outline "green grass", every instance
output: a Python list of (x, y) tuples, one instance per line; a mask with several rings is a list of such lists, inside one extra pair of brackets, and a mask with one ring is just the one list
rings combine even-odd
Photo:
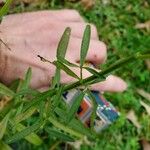
[[(10, 13), (28, 11), (32, 11), (38, 9), (72, 8), (77, 9), (85, 19), (85, 20), (94, 24), (97, 26), (98, 31), (100, 39), (106, 43), (108, 47), (108, 58), (107, 65), (111, 64), (115, 62), (120, 58), (134, 54), (137, 52), (145, 51), (150, 49), (150, 35), (150, 30), (142, 29), (135, 29), (135, 24), (148, 21), (150, 17), (150, 5), (149, 1), (134, 0), (114, 0), (110, 1), (108, 0), (109, 4), (104, 4), (101, 0), (97, 0), (96, 5), (92, 9), (88, 10), (84, 10), (83, 6), (79, 2), (73, 3), (65, 1), (57, 0), (53, 0), (41, 5), (37, 5), (35, 6), (31, 5), (27, 6), (19, 4), (17, 6), (10, 9)], [(128, 83), (128, 89), (126, 92), (119, 94), (105, 93), (106, 97), (117, 107), (122, 114), (120, 119), (114, 124), (106, 130), (102, 132), (99, 136), (99, 140), (96, 140), (95, 144), (92, 146), (85, 144), (81, 145), (81, 149), (86, 150), (90, 149), (99, 150), (137, 150), (142, 148), (140, 142), (143, 138), (150, 142), (150, 134), (149, 130), (150, 122), (150, 117), (140, 103), (140, 100), (145, 100), (136, 92), (136, 88), (141, 88), (150, 93), (150, 72), (147, 68), (144, 61), (139, 60), (134, 63), (126, 65), (121, 69), (113, 73), (120, 76)], [(50, 137), (45, 140), (45, 143), (38, 147), (34, 146), (27, 142), (23, 140), (11, 145), (14, 149), (36, 149), (47, 150), (58, 141)], [(142, 128), (139, 130), (130, 122), (126, 118), (127, 112), (131, 109), (135, 111)], [(65, 147), (65, 143), (60, 141), (56, 147), (56, 149), (61, 149)], [(32, 125), (34, 121), (34, 117), (28, 120), (28, 125), (31, 124)], [(40, 134), (41, 136), (45, 133), (41, 132)], [(105, 65), (100, 67), (106, 67)], [(147, 5), (145, 4), (147, 1)]]

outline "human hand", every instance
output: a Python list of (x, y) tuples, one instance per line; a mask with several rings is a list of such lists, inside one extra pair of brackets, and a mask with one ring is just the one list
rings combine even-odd
[[(49, 82), (52, 78), (55, 72), (55, 68), (53, 65), (41, 62), (37, 55), (41, 55), (42, 57), (46, 58), (51, 61), (56, 60), (56, 51), (58, 43), (66, 27), (71, 27), (72, 31), (71, 37), (66, 55), (66, 59), (74, 63), (79, 62), (80, 56), (80, 47), (82, 39), (83, 34), (86, 24), (79, 14), (74, 10), (61, 10), (57, 11), (44, 11), (28, 13), (10, 15), (6, 16), (0, 25), (0, 37), (7, 45), (11, 50), (9, 50), (4, 43), (1, 49), (0, 58), (2, 66), (0, 79), (5, 83), (8, 84), (17, 78), (23, 78), (24, 75), (29, 66), (32, 68), (33, 76), (32, 75), (31, 87), (37, 89), (49, 86)], [(92, 25), (92, 32), (90, 45), (86, 60), (94, 64), (98, 64), (103, 63), (106, 59), (106, 47), (104, 43), (98, 40), (97, 32), (95, 26)], [(92, 87), (94, 90), (118, 92), (126, 89), (126, 84), (121, 78), (117, 77), (111, 75), (104, 81), (98, 84), (93, 85)], [(61, 75), (62, 80), (60, 81), (63, 83), (71, 83), (74, 79), (62, 72)], [(84, 70), (83, 76), (87, 78), (90, 74)], [(79, 75), (80, 70), (74, 67), (74, 72)]]

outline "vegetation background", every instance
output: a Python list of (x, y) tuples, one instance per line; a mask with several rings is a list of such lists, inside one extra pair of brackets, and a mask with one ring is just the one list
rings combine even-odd
[[(28, 11), (48, 9), (58, 9), (69, 8), (78, 10), (85, 20), (96, 25), (99, 35), (100, 40), (104, 41), (107, 45), (108, 49), (108, 56), (107, 65), (114, 63), (117, 60), (126, 56), (129, 56), (139, 51), (150, 50), (150, 1), (148, 0), (79, 0), (18, 0), (14, 1), (8, 13), (18, 13)], [(84, 143), (81, 146), (81, 150), (91, 150), (89, 149), (98, 150), (138, 150), (142, 149), (149, 150), (150, 148), (148, 141), (150, 141), (150, 60), (141, 61), (139, 60), (135, 63), (128, 64), (114, 73), (122, 77), (128, 84), (128, 88), (126, 92), (118, 94), (104, 93), (108, 100), (110, 100), (121, 113), (122, 114), (120, 118), (117, 122), (101, 133), (100, 139), (96, 141), (96, 143), (94, 147)], [(35, 147), (25, 141), (19, 142), (12, 146), (15, 148), (19, 148), (20, 150), (33, 149), (45, 150), (50, 149), (65, 149), (66, 144), (50, 139), (47, 143), (39, 147)], [(73, 149), (73, 147), (69, 147), (69, 149)], [(99, 66), (104, 68), (105, 66)]]

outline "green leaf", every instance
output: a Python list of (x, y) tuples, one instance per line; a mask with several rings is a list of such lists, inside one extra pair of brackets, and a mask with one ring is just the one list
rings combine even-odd
[(43, 101), (48, 99), (46, 98), (53, 96), (55, 94), (55, 90), (53, 88), (52, 90), (46, 91), (42, 93), (36, 94), (38, 95), (34, 98), (33, 98), (31, 102), (26, 105), (25, 106), (23, 112), (24, 112), (28, 109), (33, 106), (38, 106), (36, 105), (40, 104), (41, 101), (43, 100)]
[(12, 82), (9, 87), (9, 89), (13, 91), (14, 92), (18, 91), (17, 90), (18, 84), (19, 86), (20, 79), (17, 79), (13, 81)]
[(3, 118), (3, 119), (0, 123), (0, 141), (2, 139), (5, 133), (8, 121), (9, 120), (10, 112)]
[(60, 79), (61, 77), (60, 73), (60, 69), (56, 68), (55, 76), (52, 78), (52, 85), (51, 83), (52, 88), (59, 87), (60, 83)]
[(2, 141), (0, 139), (0, 149), (3, 150), (13, 150), (10, 146), (6, 144)]
[(100, 77), (102, 76), (98, 74), (100, 73), (95, 70), (95, 69), (88, 67), (82, 67), (91, 73), (92, 74), (98, 77)]
[(68, 111), (67, 119), (67, 123), (70, 122), (71, 119), (73, 119), (82, 101), (84, 96), (84, 92), (79, 91), (73, 98), (73, 100), (74, 98), (73, 103), (71, 107)]
[(58, 45), (57, 52), (57, 60), (61, 59), (59, 58), (64, 58), (66, 53), (69, 41), (71, 32), (71, 29), (68, 27), (67, 27), (64, 32), (62, 36)]
[(60, 61), (64, 64), (71, 67), (78, 67), (78, 68), (80, 67), (76, 64), (70, 62), (64, 58), (62, 58), (58, 60)]
[(61, 69), (69, 75), (74, 78), (79, 79), (79, 78), (74, 72), (61, 62), (59, 61), (54, 61), (53, 63), (57, 68)]
[(59, 118), (65, 122), (66, 122), (66, 120), (67, 112), (62, 109), (58, 107), (57, 106), (54, 110), (54, 111), (59, 117)]
[(32, 71), (30, 67), (27, 71), (26, 76), (25, 74), (25, 78), (22, 84), (21, 89), (22, 90), (23, 89), (27, 89), (29, 86), (32, 74)]
[(41, 92), (38, 91), (33, 89), (27, 88), (29, 89), (24, 89), (19, 91), (19, 92), (16, 93), (14, 97), (21, 96), (30, 95), (35, 96)]
[(36, 107), (33, 106), (31, 107), (27, 110), (24, 112), (16, 116), (14, 120), (15, 123), (18, 123), (29, 118), (36, 110)]
[(4, 95), (5, 96), (13, 97), (15, 93), (3, 84), (1, 82), (0, 84), (0, 94)]
[(39, 107), (38, 105), (39, 109), (40, 110), (38, 110), (40, 115), (40, 119), (43, 119), (45, 115), (45, 102), (43, 101), (41, 101)]
[(15, 117), (16, 116), (21, 113), (23, 109), (24, 103), (22, 103), (16, 108), (15, 112), (16, 111)]
[(6, 2), (4, 6), (0, 9), (0, 18), (4, 16), (7, 12), (13, 0), (6, 0)]
[(58, 90), (57, 89), (57, 94), (54, 96), (53, 96), (52, 100), (53, 98), (53, 106), (54, 108), (57, 107), (62, 99), (63, 87), (64, 86), (60, 86)]
[(73, 129), (68, 127), (64, 124), (61, 123), (56, 120), (58, 119), (53, 116), (49, 116), (48, 121), (49, 119), (49, 123), (50, 121), (55, 127), (60, 129), (67, 133), (69, 133), (71, 135), (75, 136), (79, 138), (83, 138), (84, 135), (79, 132), (78, 132)]
[[(25, 137), (24, 138), (29, 142), (35, 145), (41, 145), (43, 142), (41, 138), (37, 135), (35, 133), (31, 133), (31, 134)], [(22, 124), (21, 123), (17, 124), (16, 128), (18, 130), (16, 131), (21, 131), (27, 128)]]
[(36, 145), (40, 145), (41, 143), (41, 142), (40, 138), (33, 133), (34, 132), (38, 130), (43, 124), (43, 122), (38, 120), (36, 123), (31, 126), (27, 127), (22, 126), (21, 124), (17, 124), (16, 126), (17, 130), (19, 130), (21, 131), (17, 133), (11, 137), (7, 139), (7, 142), (8, 144), (13, 143), (23, 138), (26, 138), (28, 141), (31, 140), (30, 142), (35, 144)]
[(82, 67), (84, 65), (86, 56), (89, 48), (90, 40), (91, 33), (91, 29), (90, 25), (87, 25), (85, 30), (84, 33), (81, 46), (80, 59), (80, 67)]
[(50, 137), (54, 137), (64, 141), (73, 142), (74, 140), (72, 137), (64, 133), (63, 133), (60, 131), (59, 130), (48, 127), (45, 128), (46, 132), (48, 132), (50, 135)]
[(96, 136), (94, 132), (91, 132), (89, 128), (85, 127), (85, 126), (81, 121), (76, 119), (77, 118), (74, 118), (69, 122), (68, 127), (69, 127), (79, 132), (79, 133), (83, 133), (81, 134), (88, 136), (86, 137), (92, 138)]

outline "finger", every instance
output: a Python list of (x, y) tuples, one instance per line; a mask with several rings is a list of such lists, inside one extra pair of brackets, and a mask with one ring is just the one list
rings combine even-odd
[(63, 9), (65, 10), (54, 10), (49, 11), (45, 10), (46, 11), (29, 12), (17, 14), (14, 14), (8, 15), (4, 17), (3, 16), (2, 25), (10, 25), (8, 26), (18, 24), (18, 20), (20, 24), (27, 22), (33, 21), (34, 20), (38, 20), (42, 18), (44, 18), (46, 20), (57, 20), (67, 22), (65, 21), (70, 22), (84, 22), (83, 18), (81, 17), (79, 13), (75, 10)]
[[(102, 63), (106, 60), (107, 54), (106, 46), (103, 42), (95, 40), (91, 40), (90, 42), (89, 49), (87, 54), (86, 61), (90, 62), (96, 65)], [(82, 39), (76, 38), (71, 38), (70, 41), (68, 49), (68, 55), (72, 55), (74, 59), (75, 62), (79, 62), (80, 60), (80, 55), (81, 43)]]
[[(62, 31), (63, 29), (63, 32), (66, 27), (70, 27), (71, 28), (72, 36), (79, 38), (81, 38), (82, 40), (83, 34), (84, 32), (87, 24), (85, 23), (77, 22), (79, 23), (70, 22), (62, 24)], [(91, 24), (89, 24), (91, 27), (91, 38), (94, 40), (99, 40), (98, 35), (98, 34), (97, 30), (95, 26)], [(59, 28), (60, 28), (59, 22), (58, 24)]]
[[(116, 76), (110, 75), (106, 78), (106, 80), (99, 83), (97, 83), (93, 85), (90, 86), (91, 90), (101, 91), (102, 93), (102, 91), (115, 92), (122, 92), (126, 90), (127, 86), (126, 82), (120, 78)], [(75, 81), (76, 80), (71, 77), (66, 76), (66, 78), (65, 76), (62, 80), (62, 83), (71, 83)], [(91, 74), (88, 72), (84, 70), (83, 71), (83, 78), (86, 78), (90, 76)], [(80, 76), (80, 71), (78, 69), (74, 69), (75, 73), (79, 76)]]
[[(8, 32), (12, 34), (10, 35), (28, 35), (32, 33), (33, 33), (33, 35), (38, 31), (40, 30), (40, 33), (45, 36), (49, 36), (48, 40), (52, 35), (53, 35), (59, 39), (63, 33), (66, 27), (70, 27), (71, 29), (71, 35), (75, 37), (82, 38), (83, 36), (84, 31), (87, 24), (86, 23), (78, 22), (62, 22), (60, 27), (60, 23), (57, 19), (57, 21), (53, 21), (50, 19), (40, 18), (42, 19), (33, 20), (32, 22), (28, 21), (27, 23), (23, 24), (20, 25), (20, 23), (15, 26), (17, 28), (17, 32), (8, 26), (5, 26), (4, 28), (5, 32)], [(91, 38), (97, 40), (98, 40), (98, 35), (96, 27), (94, 25), (90, 24), (91, 28)], [(23, 30), (23, 28), (26, 28), (26, 31)], [(39, 34), (38, 32), (37, 34)]]
[(93, 90), (103, 91), (114, 92), (122, 92), (126, 90), (127, 89), (127, 85), (125, 81), (124, 81), (120, 78), (116, 76), (111, 75), (107, 77), (106, 80), (96, 84), (92, 85), (91, 88)]
[[(95, 84), (90, 86), (91, 90), (101, 91), (116, 92), (124, 92), (122, 91), (126, 90), (127, 86), (126, 82), (121, 79), (121, 78), (111, 75), (110, 75), (105, 79), (107, 80)], [(44, 70), (43, 68), (41, 72), (40, 74), (39, 71), (39, 66), (36, 70), (32, 70), (34, 71), (33, 74), (32, 82), (31, 83), (33, 88), (35, 88), (48, 87), (52, 78), (53, 75), (54, 77), (54, 67), (48, 70), (46, 69), (47, 65)], [(68, 76), (65, 72), (61, 71), (61, 83), (64, 84), (69, 83), (69, 84), (74, 82), (78, 80), (72, 77)], [(83, 78), (87, 78), (87, 77), (91, 76), (91, 72), (90, 74), (87, 70), (83, 69)], [(72, 68), (73, 71), (79, 76), (80, 76), (80, 69), (78, 68)], [(43, 67), (44, 69), (44, 66), (42, 66)]]

